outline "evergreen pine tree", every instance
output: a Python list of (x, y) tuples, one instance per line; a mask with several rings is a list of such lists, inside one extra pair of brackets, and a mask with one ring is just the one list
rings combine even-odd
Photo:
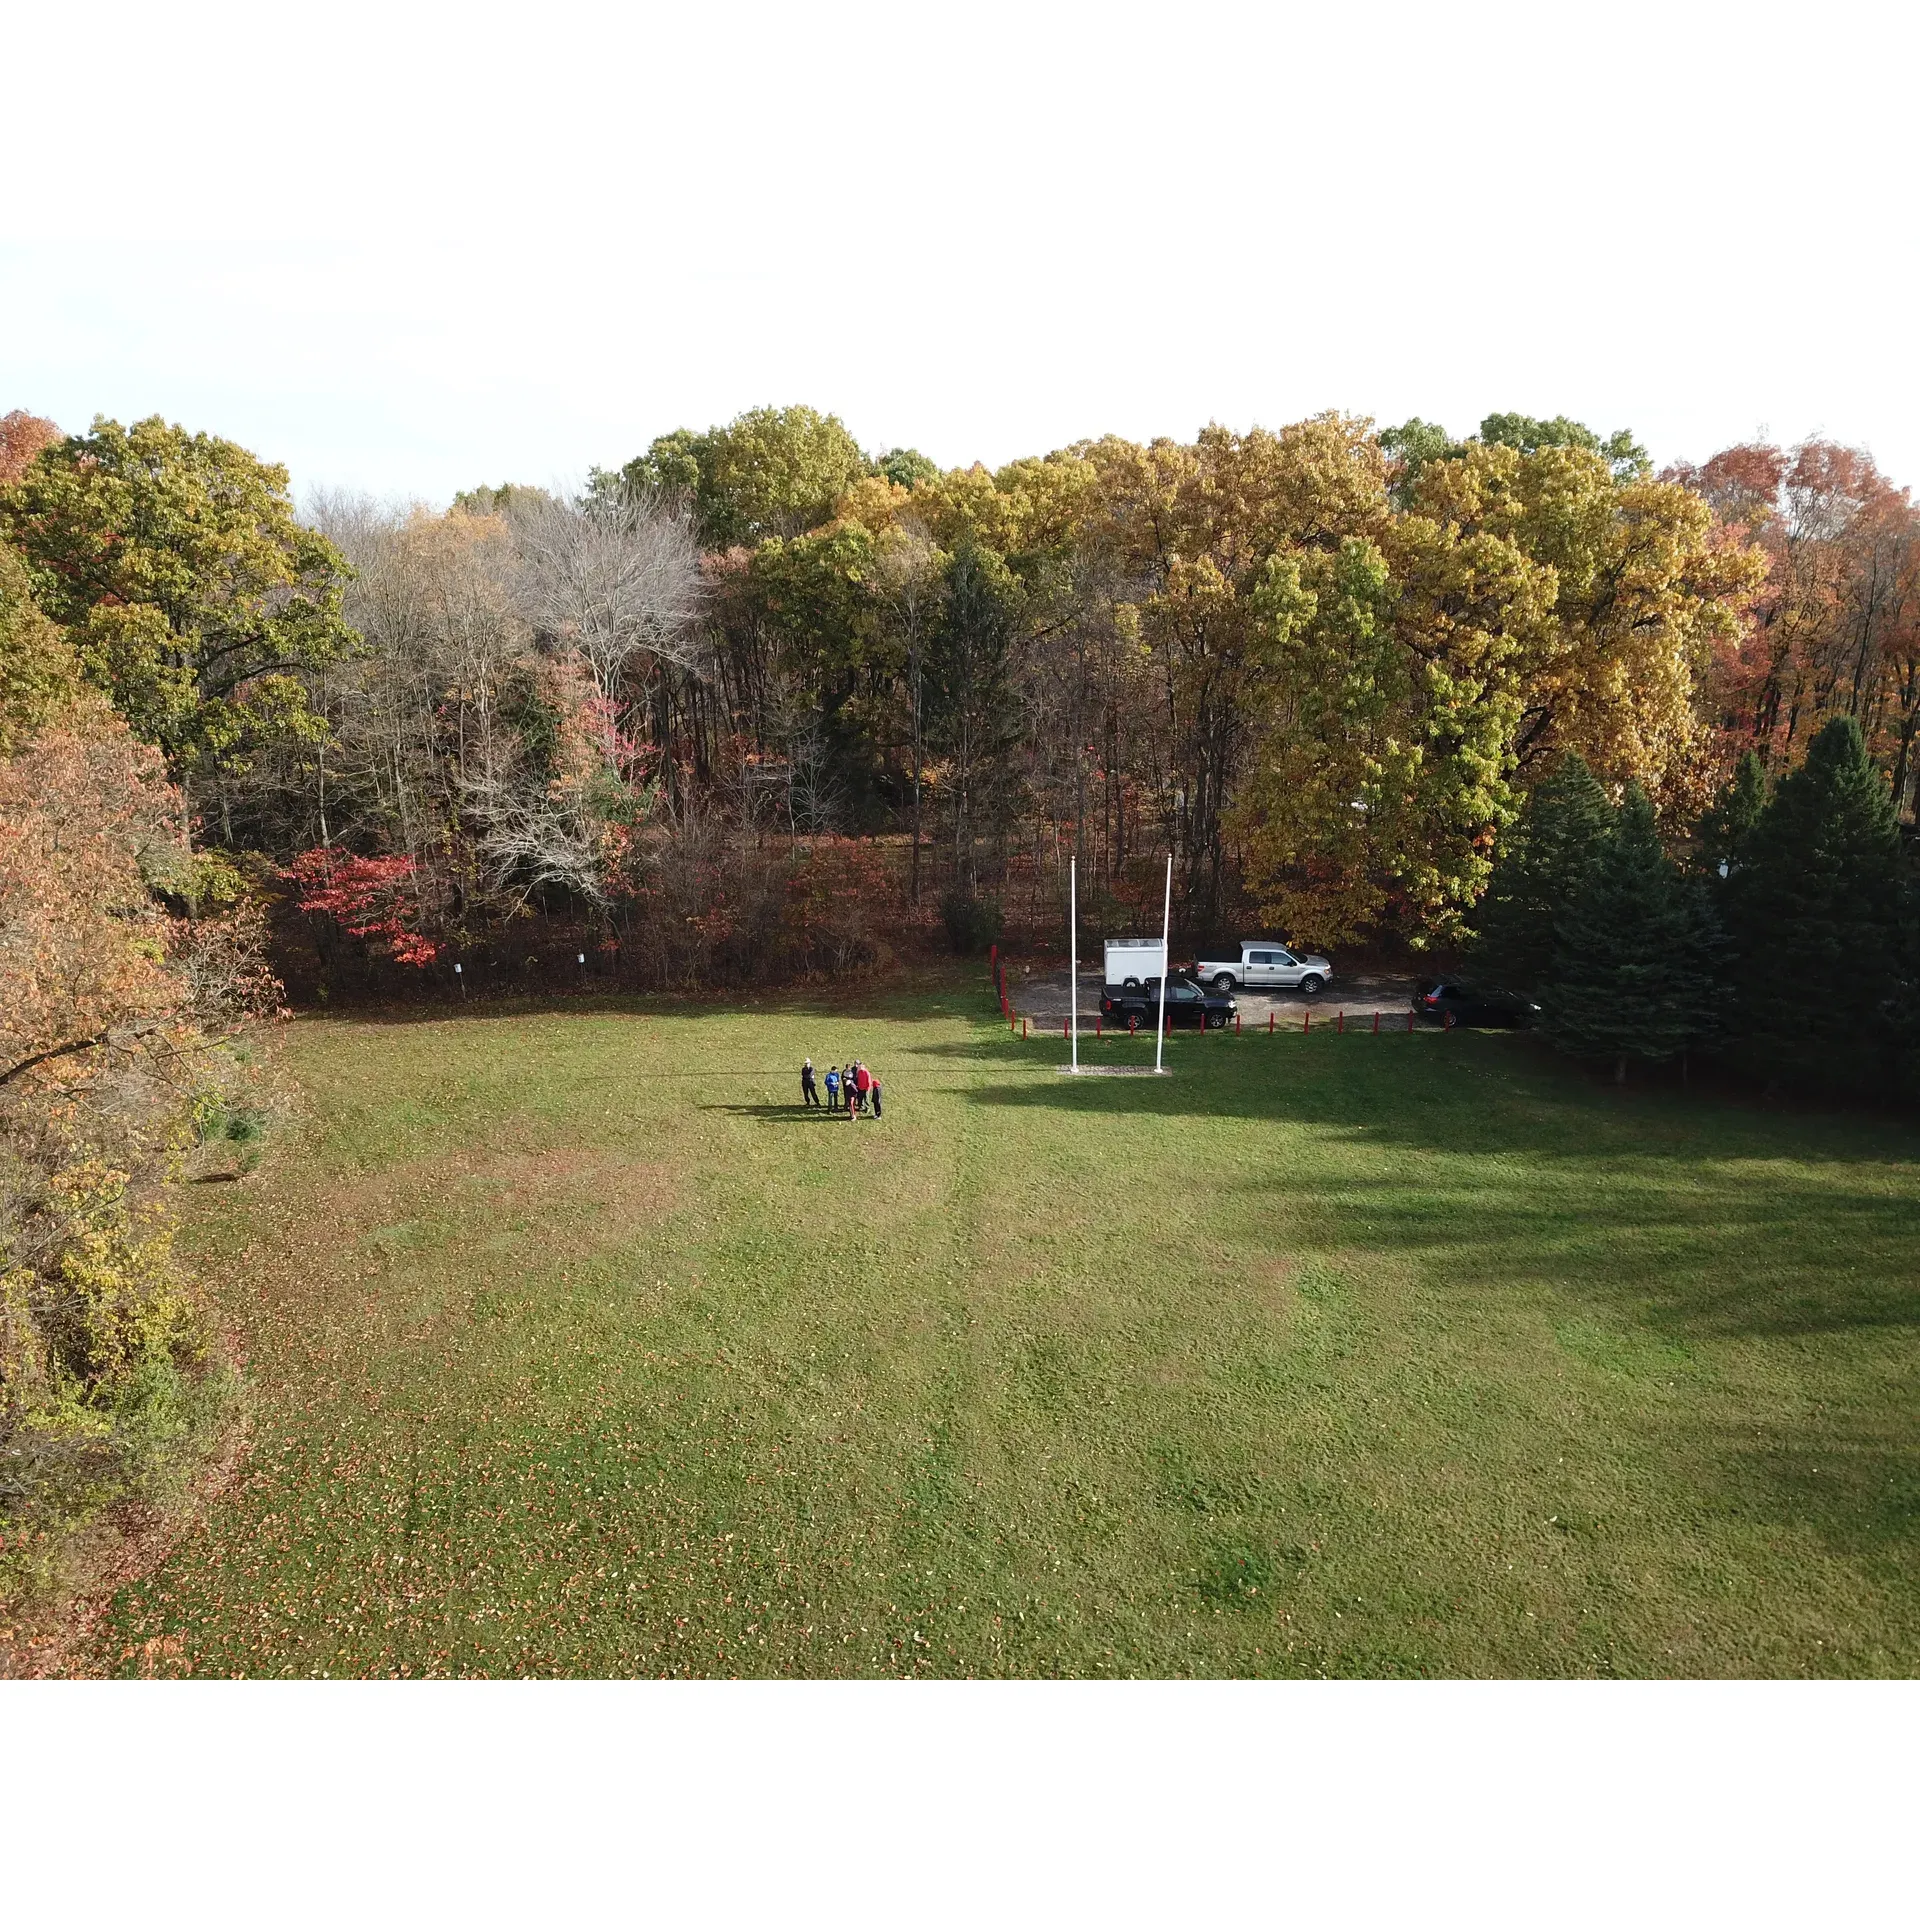
[(1016, 583), (1002, 559), (965, 539), (956, 548), (947, 576), (946, 604), (928, 666), (927, 691), (929, 738), (951, 763), (946, 781), (953, 835), (953, 891), (969, 898), (973, 888), (976, 840), (983, 835), (1003, 840), (1015, 798), (1014, 752), (1018, 739), (1017, 704), (1012, 691), (1013, 649), (1018, 628)]
[(1743, 756), (1731, 781), (1722, 789), (1701, 819), (1695, 839), (1696, 856), (1702, 872), (1710, 877), (1727, 877), (1744, 862), (1748, 840), (1766, 806), (1767, 794), (1765, 771), (1757, 754), (1750, 751)]
[(1903, 854), (1900, 941), (1901, 987), (1890, 1024), (1895, 1063), (1893, 1071), (1898, 1094), (1909, 1104), (1920, 1103), (1920, 1004), (1915, 1000), (1920, 991), (1920, 863), (1913, 858), (1911, 843), (1907, 843)]
[(1559, 1046), (1578, 1055), (1614, 1060), (1617, 1080), (1624, 1079), (1628, 1059), (1665, 1060), (1707, 1043), (1716, 1029), (1715, 941), (1711, 913), (1698, 885), (1677, 870), (1660, 844), (1651, 804), (1635, 784), (1598, 849), (1587, 875), (1557, 917), (1555, 959), (1544, 993), (1548, 1029)]
[(1612, 824), (1612, 810), (1602, 788), (1581, 756), (1569, 751), (1529, 795), (1498, 862), (1476, 917), (1478, 939), (1471, 964), (1474, 975), (1492, 985), (1538, 994), (1545, 986), (1554, 968), (1556, 918), (1579, 888)]
[(1901, 847), (1888, 785), (1871, 763), (1857, 722), (1838, 717), (1816, 736), (1803, 767), (1783, 779), (1747, 839), (1744, 860), (1728, 885), (1729, 914), (1735, 945), (1737, 1053), (1758, 1073), (1798, 1084), (1855, 1092), (1888, 1092), (1894, 1080), (1907, 948)]

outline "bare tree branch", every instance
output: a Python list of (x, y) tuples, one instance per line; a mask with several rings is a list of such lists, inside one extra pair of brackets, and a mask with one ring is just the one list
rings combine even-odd
[(683, 510), (655, 501), (617, 501), (589, 506), (563, 500), (546, 500), (510, 514), (519, 565), (516, 590), (521, 611), (538, 634), (579, 651), (604, 699), (619, 699), (631, 663), (641, 655), (700, 674), (705, 664), (695, 625), (704, 595), (697, 544)]

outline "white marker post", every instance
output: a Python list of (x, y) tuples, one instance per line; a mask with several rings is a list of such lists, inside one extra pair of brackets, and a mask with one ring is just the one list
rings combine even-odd
[(1165, 1010), (1167, 976), (1170, 965), (1170, 909), (1172, 858), (1169, 853), (1167, 864), (1165, 897), (1163, 909), (1163, 943), (1160, 981), (1159, 1014), (1156, 1025), (1156, 1074), (1163, 1073), (1162, 1056), (1166, 1022)]
[(1077, 859), (1070, 859), (1070, 975), (1069, 982), (1072, 1072), (1077, 1075), (1078, 1069), (1077, 1041), (1078, 1037), (1077, 1010)]

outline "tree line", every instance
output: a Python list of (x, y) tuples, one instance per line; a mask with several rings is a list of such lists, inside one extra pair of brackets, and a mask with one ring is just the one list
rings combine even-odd
[(166, 760), (209, 855), (294, 889), (323, 972), (375, 959), (429, 968), (564, 941), (633, 978), (667, 981), (827, 972), (869, 962), (904, 930), (943, 924), (958, 944), (1057, 920), (1067, 858), (1078, 858), (1090, 931), (1122, 932), (1146, 918), (1171, 854), (1179, 930), (1194, 939), (1258, 923), (1296, 940), (1463, 953), (1534, 792), (1573, 753), (1614, 804), (1634, 790), (1670, 856), (1686, 849), (1747, 755), (1768, 782), (1792, 773), (1829, 720), (1852, 720), (1896, 821), (1911, 819), (1920, 774), (1920, 514), (1854, 449), (1741, 447), (1657, 475), (1629, 432), (1499, 413), (1462, 438), (1422, 419), (1384, 430), (1348, 415), (1143, 445), (1107, 437), (1001, 467), (944, 470), (912, 449), (866, 453), (834, 416), (788, 406), (665, 436), (563, 499), (524, 485), (476, 486), (444, 513), (328, 496), (295, 513), (284, 473), (227, 442), (152, 420), (65, 436), (12, 415), (0, 530), (85, 677)]

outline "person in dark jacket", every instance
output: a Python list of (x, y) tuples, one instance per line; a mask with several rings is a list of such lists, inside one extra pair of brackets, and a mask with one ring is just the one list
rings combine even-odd
[(874, 1075), (871, 1079), (870, 1092), (872, 1107), (872, 1116), (876, 1121), (882, 1117), (882, 1084), (878, 1076)]
[(808, 1057), (803, 1062), (801, 1073), (801, 1086), (804, 1106), (817, 1109), (820, 1105), (812, 1062)]

